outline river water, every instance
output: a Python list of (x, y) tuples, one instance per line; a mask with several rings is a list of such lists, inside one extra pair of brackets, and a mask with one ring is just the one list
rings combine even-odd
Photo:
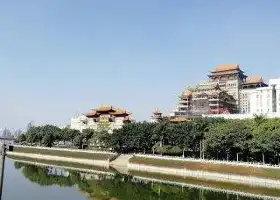
[(270, 198), (251, 196), (250, 194), (227, 191), (208, 188), (200, 188), (195, 186), (195, 184), (191, 186), (182, 186), (170, 183), (162, 183), (155, 181), (149, 181), (136, 177), (118, 174), (111, 175), (86, 173), (72, 170), (67, 170), (62, 168), (44, 167), (14, 161), (10, 159), (6, 159), (5, 175), (2, 200), (29, 200), (33, 199), (48, 200), (84, 200), (88, 199), (103, 200), (178, 200), (182, 199), (187, 200), (247, 200), (268, 199)]

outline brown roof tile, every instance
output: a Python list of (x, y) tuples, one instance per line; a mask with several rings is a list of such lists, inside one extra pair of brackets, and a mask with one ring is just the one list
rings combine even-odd
[(245, 80), (245, 84), (262, 83), (263, 81), (262, 77), (247, 77), (246, 82)]
[(240, 70), (240, 68), (238, 64), (229, 64), (227, 65), (223, 65), (216, 67), (217, 68), (213, 71), (216, 72), (228, 71), (233, 70)]

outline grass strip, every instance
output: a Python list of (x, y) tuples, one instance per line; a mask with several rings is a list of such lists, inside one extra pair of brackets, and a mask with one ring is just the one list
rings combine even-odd
[(59, 156), (63, 157), (78, 158), (82, 159), (99, 160), (106, 160), (111, 158), (115, 155), (111, 154), (98, 153), (88, 152), (81, 152), (73, 151), (55, 150), (50, 148), (50, 149), (31, 148), (27, 147), (14, 147), (14, 152), (23, 153), (37, 154), (46, 155)]
[(257, 168), (253, 167), (237, 166), (221, 164), (204, 163), (200, 162), (184, 161), (169, 160), (152, 158), (147, 158), (134, 156), (128, 161), (131, 163), (147, 165), (161, 167), (166, 167), (180, 169), (185, 169), (197, 171), (204, 171), (220, 173), (225, 174), (232, 174), (244, 176), (252, 176), (256, 177), (274, 179), (279, 180), (280, 178), (280, 167), (279, 169)]
[(137, 176), (156, 179), (175, 182), (181, 183), (190, 184), (206, 187), (224, 190), (228, 190), (253, 194), (258, 195), (263, 195), (267, 196), (280, 197), (280, 189), (269, 188), (261, 187), (253, 187), (248, 185), (233, 183), (225, 182), (221, 182), (208, 180), (198, 179), (190, 177), (185, 177), (187, 178), (177, 176), (169, 175), (165, 175), (158, 173), (153, 173), (141, 172), (133, 170), (130, 170), (129, 173), (133, 176)]

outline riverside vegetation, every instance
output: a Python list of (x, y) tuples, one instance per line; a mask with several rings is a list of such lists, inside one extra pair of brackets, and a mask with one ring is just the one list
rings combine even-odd
[(72, 130), (68, 128), (59, 129), (58, 127), (50, 125), (35, 127), (31, 127), (28, 131), (17, 138), (17, 141), (24, 144), (43, 145), (49, 147), (61, 144), (71, 144), (72, 147), (81, 148), (85, 145), (90, 146), (97, 146), (100, 148), (110, 149), (115, 152), (120, 153), (143, 153), (193, 157), (196, 158), (202, 158), (222, 160), (235, 160), (249, 162), (260, 162), (274, 164), (279, 164), (280, 150), (280, 119), (268, 119), (262, 116), (257, 116), (253, 119), (239, 120), (227, 120), (219, 118), (203, 118), (188, 122), (176, 124), (170, 122), (166, 120), (156, 123), (140, 122), (136, 123), (126, 124), (120, 129), (113, 130), (113, 134), (108, 134), (106, 130), (96, 131), (90, 129), (86, 129), (81, 133), (76, 130)]

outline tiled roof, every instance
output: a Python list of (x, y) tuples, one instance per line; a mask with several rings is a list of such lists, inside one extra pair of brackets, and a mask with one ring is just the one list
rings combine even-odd
[(263, 81), (262, 77), (247, 77), (246, 82), (245, 80), (245, 84), (262, 83)]
[(98, 112), (106, 112), (114, 110), (112, 106), (108, 105), (102, 105), (96, 109), (94, 109)]
[(130, 113), (123, 109), (117, 108), (117, 110), (116, 108), (114, 112), (110, 112), (110, 114), (115, 115), (130, 115)]
[(216, 72), (228, 71), (233, 70), (240, 70), (240, 68), (238, 64), (230, 64), (228, 65), (223, 65), (216, 67), (217, 68), (213, 71)]
[(98, 113), (94, 110), (90, 110), (86, 115), (88, 117), (92, 117), (97, 116), (100, 114)]

